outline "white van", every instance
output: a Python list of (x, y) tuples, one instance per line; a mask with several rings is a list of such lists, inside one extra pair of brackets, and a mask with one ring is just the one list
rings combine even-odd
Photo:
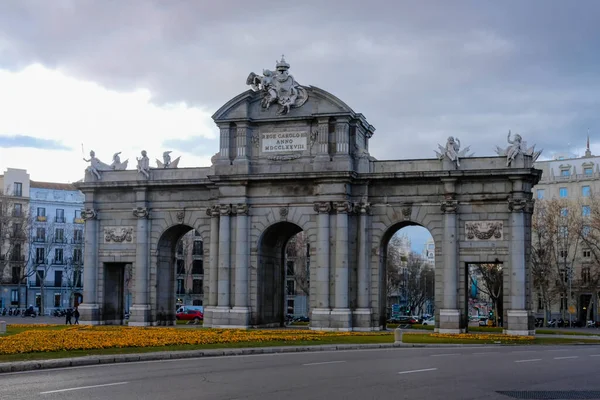
[(184, 313), (188, 310), (195, 310), (204, 313), (203, 306), (194, 306), (184, 305), (186, 306), (181, 306), (177, 309), (177, 313)]

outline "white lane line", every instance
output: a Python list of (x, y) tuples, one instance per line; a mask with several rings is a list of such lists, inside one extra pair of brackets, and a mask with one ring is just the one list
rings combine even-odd
[(130, 382), (117, 382), (115, 383), (111, 383), (98, 385), (86, 386), (71, 388), (55, 390), (50, 391), (40, 392), (40, 394), (47, 394), (63, 392), (79, 390), (95, 388), (120, 385), (128, 384)]
[(549, 352), (560, 352), (569, 351), (569, 349), (554, 349), (550, 350), (546, 350)]
[(459, 353), (445, 353), (443, 354), (439, 354), (429, 355), (432, 357), (438, 357), (449, 356), (453, 356), (462, 355)]
[(328, 364), (344, 363), (347, 361), (328, 361), (326, 362), (321, 362), (311, 363), (301, 364), (304, 366), (323, 365)]
[(564, 357), (554, 357), (555, 360), (568, 359), (574, 359), (579, 357), (577, 356), (566, 356)]
[(399, 374), (407, 374), (423, 372), (434, 371), (438, 369), (436, 368), (429, 368), (427, 369), (421, 369), (417, 370), (403, 371), (397, 373)]
[(516, 351), (511, 351), (511, 353), (529, 353), (536, 352), (539, 350), (520, 350)]
[(516, 363), (520, 363), (533, 362), (540, 361), (543, 359), (530, 359), (526, 360), (521, 360), (513, 361)]
[(496, 352), (474, 352), (476, 353), (472, 353), (472, 355), (482, 355), (495, 354), (499, 354)]
[(591, 357), (600, 357), (600, 354), (591, 354), (593, 355), (588, 355)]

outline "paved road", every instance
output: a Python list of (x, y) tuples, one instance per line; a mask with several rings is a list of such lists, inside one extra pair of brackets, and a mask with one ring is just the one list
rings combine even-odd
[(600, 383), (597, 372), (600, 368), (600, 346), (526, 347), (482, 347), (394, 349), (300, 353), (160, 361), (105, 365), (5, 374), (0, 375), (0, 399), (71, 399), (75, 400), (126, 399), (162, 400), (172, 398), (180, 400), (215, 399), (401, 399), (511, 399), (496, 391), (523, 390), (596, 390), (600, 399)]

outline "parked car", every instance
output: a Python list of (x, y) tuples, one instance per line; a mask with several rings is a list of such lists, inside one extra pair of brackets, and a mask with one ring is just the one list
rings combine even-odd
[(186, 320), (188, 321), (193, 320), (198, 321), (203, 320), (203, 314), (200, 310), (189, 309), (182, 312), (178, 312), (176, 315), (176, 319), (179, 320)]
[(434, 326), (435, 324), (435, 318), (433, 317), (423, 321), (422, 324), (423, 325), (430, 325)]
[(412, 325), (418, 323), (418, 320), (413, 317), (409, 316), (398, 316), (400, 317), (395, 317), (391, 318), (387, 321), (388, 323), (397, 324), (408, 324)]

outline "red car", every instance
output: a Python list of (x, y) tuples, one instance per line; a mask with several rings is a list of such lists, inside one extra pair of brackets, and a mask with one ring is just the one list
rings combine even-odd
[(194, 320), (198, 321), (203, 320), (203, 314), (201, 311), (195, 310), (186, 310), (185, 312), (181, 312), (176, 314), (176, 319), (179, 320)]

